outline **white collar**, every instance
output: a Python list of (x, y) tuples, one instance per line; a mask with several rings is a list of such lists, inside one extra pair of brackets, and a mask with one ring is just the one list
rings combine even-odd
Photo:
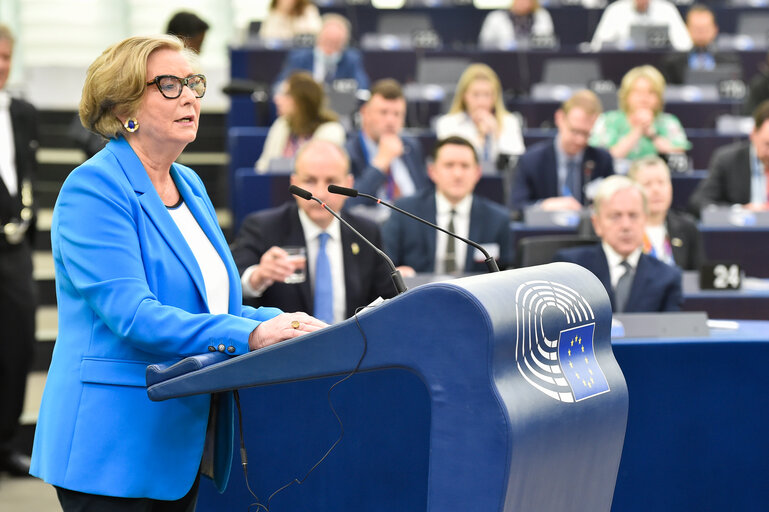
[(435, 194), (436, 200), (436, 215), (447, 214), (454, 210), (455, 214), (462, 216), (469, 217), (472, 205), (473, 194), (469, 194), (461, 200), (454, 206), (440, 191), (436, 190)]
[(610, 269), (620, 265), (622, 261), (626, 261), (631, 265), (633, 269), (637, 268), (639, 259), (643, 249), (639, 247), (631, 253), (625, 259), (619, 254), (606, 242), (602, 242), (602, 247), (606, 256), (607, 262)]
[(11, 100), (11, 96), (8, 92), (4, 90), (0, 90), (0, 109), (8, 109), (10, 105)]
[(328, 233), (331, 239), (341, 241), (341, 233), (340, 222), (334, 217), (332, 221), (325, 230), (321, 228), (313, 221), (309, 217), (300, 207), (298, 210), (300, 222), (305, 236), (305, 243), (309, 243), (310, 241), (315, 239), (323, 232)]

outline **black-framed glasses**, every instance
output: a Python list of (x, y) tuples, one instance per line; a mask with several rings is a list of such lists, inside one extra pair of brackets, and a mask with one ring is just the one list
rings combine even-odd
[(162, 75), (156, 76), (153, 80), (146, 83), (147, 86), (155, 84), (163, 96), (168, 99), (175, 99), (180, 97), (184, 86), (188, 86), (194, 93), (197, 98), (202, 98), (206, 90), (206, 77), (201, 74), (197, 74), (182, 78), (172, 75)]

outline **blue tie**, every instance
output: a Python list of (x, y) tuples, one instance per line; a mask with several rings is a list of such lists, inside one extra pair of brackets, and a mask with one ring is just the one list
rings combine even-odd
[(316, 262), (315, 275), (314, 310), (314, 316), (319, 319), (329, 324), (333, 324), (333, 292), (331, 272), (329, 260), (326, 251), (326, 243), (330, 237), (329, 233), (323, 232), (319, 235), (319, 247)]

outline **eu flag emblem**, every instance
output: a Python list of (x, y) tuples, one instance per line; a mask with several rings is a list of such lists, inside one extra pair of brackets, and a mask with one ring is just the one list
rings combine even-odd
[(585, 325), (560, 331), (558, 346), (558, 358), (562, 373), (568, 382), (576, 402), (609, 391), (609, 385), (595, 357), (594, 350), (594, 340), (595, 322)]

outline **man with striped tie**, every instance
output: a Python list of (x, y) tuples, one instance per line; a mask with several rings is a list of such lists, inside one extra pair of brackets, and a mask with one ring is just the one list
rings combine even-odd
[[(304, 311), (330, 324), (341, 321), (353, 315), (358, 307), (367, 305), (378, 297), (388, 298), (396, 295), (390, 273), (385, 261), (315, 201), (296, 198), (279, 207), (253, 213), (245, 219), (231, 248), (241, 276), (245, 302), (252, 305), (270, 304), (286, 311)], [(345, 150), (328, 141), (313, 139), (302, 147), (296, 157), (294, 173), (291, 177), (291, 183), (305, 189), (336, 211), (357, 230), (376, 245), (382, 247), (379, 227), (373, 222), (342, 211), (346, 196), (331, 194), (326, 190), (330, 184), (351, 188), (353, 180), (349, 172), (349, 160)], [(290, 278), (296, 267), (284, 249), (289, 246), (306, 248), (305, 279), (300, 282)]]
[(679, 311), (682, 299), (681, 273), (679, 269), (643, 253), (642, 248), (648, 207), (645, 194), (641, 186), (624, 176), (615, 175), (605, 179), (598, 188), (594, 202), (593, 227), (602, 241), (598, 244), (561, 250), (555, 256), (554, 260), (574, 263), (580, 265), (594, 273), (606, 288), (614, 312), (650, 312)]

